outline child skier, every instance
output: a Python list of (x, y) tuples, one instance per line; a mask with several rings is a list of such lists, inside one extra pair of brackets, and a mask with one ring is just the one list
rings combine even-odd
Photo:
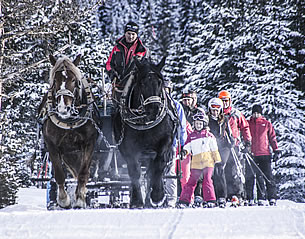
[(220, 153), (219, 155), (216, 139), (213, 134), (209, 132), (208, 128), (209, 118), (204, 112), (200, 112), (193, 116), (195, 130), (189, 135), (186, 142), (184, 146), (184, 150), (185, 154), (192, 154), (191, 169), (191, 174), (189, 179), (187, 183), (182, 190), (179, 201), (179, 206), (182, 207), (189, 206), (193, 194), (198, 180), (203, 172), (203, 180), (202, 185), (203, 199), (206, 203), (207, 207), (215, 207), (216, 198), (212, 178), (214, 168), (214, 164), (221, 162)]

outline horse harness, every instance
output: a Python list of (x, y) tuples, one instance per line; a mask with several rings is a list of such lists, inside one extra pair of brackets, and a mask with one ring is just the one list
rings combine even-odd
[[(44, 106), (45, 110), (45, 114), (43, 120), (44, 121), (48, 118), (58, 127), (64, 129), (73, 129), (78, 128), (86, 124), (88, 120), (94, 121), (92, 118), (94, 109), (93, 105), (94, 99), (88, 82), (85, 78), (81, 78), (81, 82), (83, 85), (86, 97), (87, 104), (82, 104), (78, 106), (74, 106), (73, 113), (75, 115), (65, 120), (61, 119), (58, 115), (58, 112), (54, 109), (53, 104), (53, 86), (48, 89), (46, 105)], [(56, 92), (55, 98), (57, 99), (60, 96), (70, 96), (75, 102), (75, 92), (71, 92), (70, 90), (65, 89), (61, 89)]]
[[(162, 92), (161, 96), (151, 96), (145, 99), (141, 94), (141, 102), (140, 106), (136, 108), (132, 108), (131, 103), (131, 96), (134, 90), (135, 85), (133, 84), (134, 76), (134, 71), (129, 76), (124, 88), (121, 93), (119, 108), (122, 119), (128, 126), (136, 130), (146, 130), (151, 129), (158, 125), (164, 118), (168, 113), (175, 122), (176, 118), (173, 113), (173, 112), (168, 109), (168, 98), (164, 89), (162, 87)], [(150, 104), (159, 104), (159, 108), (158, 113), (155, 120), (146, 120), (147, 115), (145, 113), (145, 106)], [(154, 72), (149, 72), (152, 73)]]

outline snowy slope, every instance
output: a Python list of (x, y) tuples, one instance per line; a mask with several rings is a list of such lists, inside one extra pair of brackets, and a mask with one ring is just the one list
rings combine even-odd
[(305, 204), (300, 204), (289, 201), (278, 201), (278, 207), (252, 207), (200, 209), (147, 209), (143, 210), (117, 209), (68, 210), (56, 211), (47, 211), (45, 207), (45, 190), (41, 189), (32, 188), (28, 189), (21, 189), (19, 194), (18, 204), (0, 210), (0, 239), (12, 238), (17, 239), (28, 238), (35, 238), (39, 239), (50, 238), (56, 238), (60, 239), (69, 238), (114, 238), (112, 239), (125, 238), (135, 239), (162, 238), (232, 238), (236, 239), (241, 238), (269, 238), (267, 239), (280, 238), (288, 239), (293, 238), (305, 238)]

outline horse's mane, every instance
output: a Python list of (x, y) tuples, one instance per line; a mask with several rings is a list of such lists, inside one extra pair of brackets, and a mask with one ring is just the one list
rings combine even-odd
[(81, 83), (82, 75), (78, 67), (74, 65), (72, 61), (66, 56), (63, 56), (56, 61), (56, 63), (50, 72), (49, 81), (50, 87), (52, 87), (54, 83), (55, 73), (58, 71), (63, 70), (64, 67), (70, 70), (75, 76), (77, 80)]

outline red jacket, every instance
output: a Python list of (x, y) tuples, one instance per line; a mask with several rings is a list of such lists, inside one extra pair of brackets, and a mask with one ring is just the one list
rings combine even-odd
[(240, 131), (241, 133), (244, 141), (247, 142), (251, 142), (251, 135), (248, 122), (247, 121), (242, 113), (238, 110), (234, 108), (230, 107), (226, 109), (225, 108), (224, 112), (227, 117), (228, 117), (232, 135), (235, 140), (235, 144), (238, 145), (240, 142), (241, 141), (240, 136)]
[(106, 63), (106, 68), (107, 72), (111, 71), (111, 69), (113, 69), (120, 75), (118, 76), (123, 76), (126, 74), (126, 70), (129, 66), (131, 58), (135, 56), (144, 57), (147, 51), (143, 44), (139, 38), (128, 48), (126, 43), (125, 36), (123, 36), (117, 40), (116, 44), (112, 50), (108, 59)]
[(252, 144), (251, 148), (254, 155), (254, 156), (271, 155), (270, 148), (269, 146), (271, 146), (273, 150), (273, 152), (278, 149), (278, 148), (275, 131), (271, 123), (267, 119), (262, 116), (256, 119), (252, 117), (248, 120), (252, 137)]

